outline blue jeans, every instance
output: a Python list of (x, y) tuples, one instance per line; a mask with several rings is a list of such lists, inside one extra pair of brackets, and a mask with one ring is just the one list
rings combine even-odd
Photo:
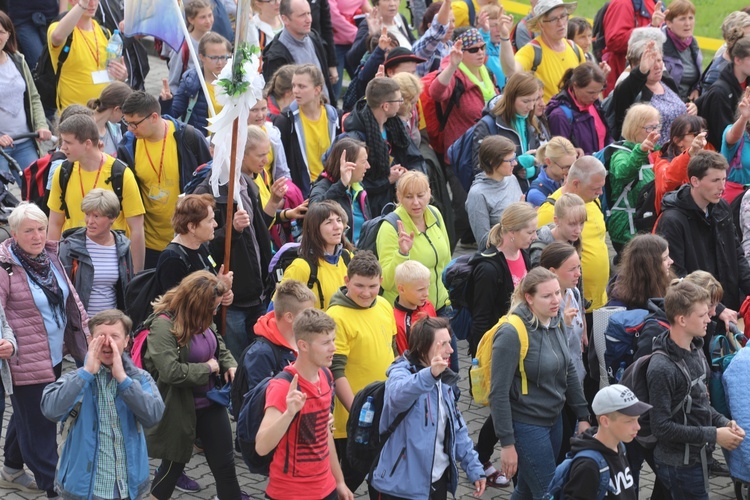
[(700, 463), (690, 466), (684, 466), (678, 467), (667, 465), (655, 458), (657, 476), (671, 493), (674, 500), (709, 500), (709, 495), (707, 491), (702, 468)]
[(226, 321), (226, 330), (224, 338), (226, 346), (230, 351), (238, 363), (242, 363), (242, 353), (255, 337), (253, 328), (258, 318), (264, 314), (266, 307), (261, 304), (257, 306), (244, 308), (232, 307), (227, 308)]
[(42, 52), (44, 46), (47, 42), (46, 37), (46, 30), (34, 24), (31, 18), (27, 20), (19, 23), (14, 23), (18, 43), (21, 51), (24, 55), (29, 68), (33, 70)]
[[(19, 165), (22, 170), (29, 166), (33, 162), (39, 158), (36, 146), (36, 140), (31, 139), (15, 144), (11, 147), (3, 148), (4, 152), (13, 158)], [(0, 170), (4, 173), (11, 173), (19, 188), (21, 187), (21, 176), (14, 168), (12, 171), (8, 162), (4, 157), (0, 156)]]
[(343, 83), (346, 54), (351, 47), (351, 45), (345, 45), (335, 44), (335, 50), (338, 63), (337, 69), (339, 77), (339, 79), (337, 83), (333, 85), (333, 89), (336, 103), (341, 96), (341, 92)]
[(562, 435), (562, 420), (559, 416), (554, 424), (550, 427), (527, 424), (513, 421), (513, 425), (515, 440), (515, 447), (518, 457), (518, 482), (510, 500), (535, 500), (542, 499), (554, 474), (556, 467), (556, 459), (561, 445)]

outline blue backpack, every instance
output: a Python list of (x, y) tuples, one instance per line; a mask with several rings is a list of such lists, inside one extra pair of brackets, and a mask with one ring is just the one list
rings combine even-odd
[(496, 135), (498, 132), (494, 119), (491, 115), (484, 115), (481, 120), (472, 126), (447, 149), (447, 158), (457, 177), (466, 191), (468, 192), (474, 179), (477, 169), (477, 165), (473, 164), (472, 158), (473, 138), (474, 132), (478, 123), (483, 122), (489, 127), (489, 135)]
[[(583, 458), (587, 458), (593, 460), (597, 463), (599, 470), (599, 481), (597, 495), (597, 500), (603, 500), (608, 492), (616, 493), (614, 489), (610, 487), (610, 475), (609, 466), (601, 453), (594, 450), (582, 450), (574, 454), (570, 451), (563, 462), (557, 466), (553, 477), (543, 498), (545, 500), (564, 499), (564, 488), (569, 479), (570, 471), (574, 461)], [(620, 450), (624, 453), (624, 445), (619, 443)]]

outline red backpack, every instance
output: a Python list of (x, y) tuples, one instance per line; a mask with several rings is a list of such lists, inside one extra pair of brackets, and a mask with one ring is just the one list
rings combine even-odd
[(43, 156), (24, 168), (21, 189), (22, 200), (34, 203), (45, 212), (49, 216), (49, 209), (47, 205), (49, 194), (47, 187), (50, 173), (50, 167), (53, 162), (67, 159), (66, 155), (60, 151), (52, 151)]
[(449, 116), (465, 91), (465, 87), (461, 79), (456, 79), (454, 89), (448, 102), (444, 109), (442, 104), (434, 102), (429, 92), (430, 86), (442, 69), (440, 69), (429, 73), (422, 78), (423, 90), (419, 98), (425, 122), (430, 144), (435, 151), (442, 157), (445, 153), (447, 148), (444, 143), (444, 130)]

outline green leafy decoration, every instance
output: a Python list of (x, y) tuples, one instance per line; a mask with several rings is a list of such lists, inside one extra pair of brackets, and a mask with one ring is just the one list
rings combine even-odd
[(252, 45), (245, 41), (239, 46), (235, 52), (233, 63), (232, 78), (222, 78), (216, 84), (223, 88), (228, 96), (237, 97), (245, 92), (250, 87), (250, 82), (245, 81), (245, 63), (251, 60), (251, 56), (261, 53), (259, 47)]

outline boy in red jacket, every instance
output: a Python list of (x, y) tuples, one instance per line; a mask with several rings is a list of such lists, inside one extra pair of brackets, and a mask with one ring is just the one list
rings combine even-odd
[(399, 355), (401, 355), (409, 348), (408, 339), (412, 324), (423, 317), (436, 317), (437, 315), (433, 305), (429, 300), (430, 273), (429, 269), (418, 261), (409, 260), (397, 266), (395, 272), (395, 280), (399, 294), (394, 304), (394, 312), (397, 328), (396, 342)]

